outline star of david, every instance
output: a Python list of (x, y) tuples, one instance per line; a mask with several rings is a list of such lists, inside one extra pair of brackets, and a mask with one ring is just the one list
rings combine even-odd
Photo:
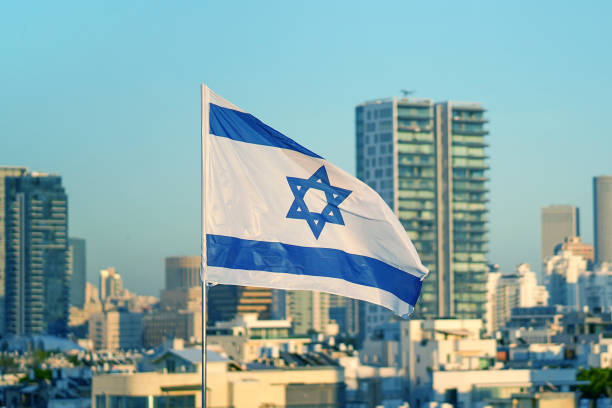
[[(294, 200), (290, 208), (286, 218), (299, 219), (304, 219), (307, 223), (316, 239), (318, 239), (326, 223), (344, 225), (344, 221), (342, 215), (338, 207), (353, 191), (333, 186), (331, 186), (325, 167), (321, 166), (310, 178), (304, 179), (293, 177), (286, 177), (294, 197)], [(310, 188), (319, 190), (324, 193), (327, 203), (323, 210), (319, 213), (309, 211), (304, 199), (307, 192)]]

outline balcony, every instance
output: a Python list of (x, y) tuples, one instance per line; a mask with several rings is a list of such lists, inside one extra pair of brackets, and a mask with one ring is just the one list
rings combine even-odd
[(488, 130), (483, 129), (475, 130), (477, 129), (472, 130), (456, 128), (452, 127), (452, 134), (455, 135), (476, 135), (483, 136), (489, 134)]
[(420, 127), (416, 125), (409, 125), (409, 126), (401, 124), (398, 124), (397, 130), (399, 131), (412, 132), (430, 132), (433, 130), (433, 126), (429, 125), (429, 126)]
[(453, 116), (452, 120), (456, 122), (469, 123), (480, 123), (484, 124), (489, 122), (487, 118), (482, 117), (478, 118), (474, 117), (454, 116)]

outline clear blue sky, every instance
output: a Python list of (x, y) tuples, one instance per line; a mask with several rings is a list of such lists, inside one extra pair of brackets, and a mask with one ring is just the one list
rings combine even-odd
[(416, 89), (418, 97), (482, 102), (488, 109), (490, 136), (490, 259), (509, 271), (524, 260), (539, 269), (540, 206), (565, 203), (580, 206), (583, 238), (592, 243), (592, 176), (612, 173), (612, 123), (609, 119), (612, 80), (611, 25), (612, 3), (606, 1), (576, 2), (544, 1), (502, 2), (484, 1), (310, 2), (77, 2), (3, 3), (0, 8), (0, 165), (26, 165), (33, 170), (61, 173), (69, 195), (70, 235), (87, 239), (89, 280), (95, 281), (98, 268), (115, 265), (129, 289), (157, 295), (163, 281), (163, 258), (169, 255), (199, 254), (199, 170), (200, 82), (204, 82), (221, 95), (354, 174), (354, 106), (363, 100), (398, 95), (401, 88)]

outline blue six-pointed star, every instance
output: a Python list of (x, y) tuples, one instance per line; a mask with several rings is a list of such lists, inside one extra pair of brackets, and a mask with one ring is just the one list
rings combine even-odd
[[(310, 178), (306, 179), (291, 177), (287, 177), (289, 185), (294, 196), (294, 200), (290, 208), (286, 218), (301, 219), (306, 220), (310, 228), (316, 239), (318, 239), (326, 223), (344, 225), (344, 221), (338, 207), (353, 191), (333, 186), (331, 186), (325, 167), (321, 166)], [(321, 190), (325, 195), (327, 203), (321, 213), (310, 212), (304, 200), (307, 191), (311, 188)]]

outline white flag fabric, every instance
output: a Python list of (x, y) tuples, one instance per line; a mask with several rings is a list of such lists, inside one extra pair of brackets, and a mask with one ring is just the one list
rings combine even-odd
[(202, 161), (203, 241), (204, 282), (295, 290), (316, 290), (363, 300), (386, 307), (401, 316), (408, 316), (413, 310), (428, 271), (422, 264), (414, 247), (396, 216), (379, 195), (364, 183), (215, 94), (203, 84), (202, 89)]

